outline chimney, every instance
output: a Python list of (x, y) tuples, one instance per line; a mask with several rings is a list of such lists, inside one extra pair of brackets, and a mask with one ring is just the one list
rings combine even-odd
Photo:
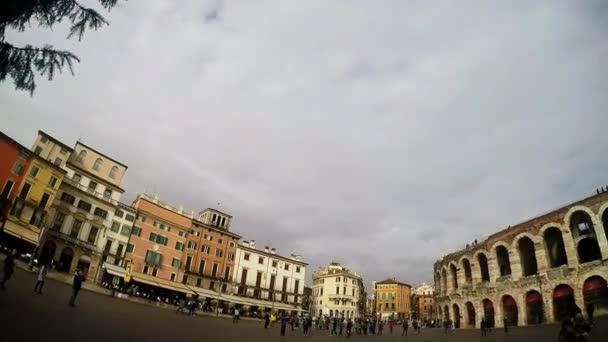
[(270, 253), (274, 255), (276, 253), (276, 249), (275, 248), (271, 248), (271, 249)]
[(264, 250), (267, 254), (269, 252), (269, 248), (270, 247), (266, 246), (265, 245)]
[(255, 249), (255, 240), (251, 240), (250, 239), (249, 244), (250, 247)]

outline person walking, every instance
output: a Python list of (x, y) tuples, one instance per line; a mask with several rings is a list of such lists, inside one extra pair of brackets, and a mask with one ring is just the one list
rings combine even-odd
[(504, 329), (504, 333), (507, 334), (508, 334), (508, 321), (506, 317), (503, 320)]
[(280, 318), (280, 336), (285, 336), (286, 327), (288, 322), (289, 318), (286, 314), (283, 314)]
[(351, 319), (350, 318), (347, 320), (346, 327), (346, 337), (348, 338), (350, 337), (352, 333), (352, 329), (353, 323)]
[(343, 335), (344, 324), (344, 320), (341, 316), (338, 321), (338, 335), (341, 336)]
[(238, 323), (238, 322), (240, 318), (240, 313), (238, 308), (235, 308), (234, 313), (233, 319), (233, 323)]
[(332, 328), (330, 334), (330, 336), (334, 336), (337, 335), (337, 319), (338, 318), (334, 317), (332, 319)]
[(381, 318), (378, 322), (378, 335), (382, 335), (383, 334), (384, 322)]
[(267, 329), (268, 329), (268, 328), (270, 324), (270, 314), (267, 312), (265, 312), (264, 317), (264, 328)]
[(34, 293), (42, 294), (42, 290), (47, 274), (47, 266), (43, 264), (38, 272), (37, 281), (34, 288)]
[(309, 317), (307, 314), (303, 319), (302, 324), (303, 332), (303, 336), (307, 336), (308, 335), (309, 325)]
[(406, 319), (404, 319), (402, 325), (402, 332), (401, 336), (407, 336), (408, 334), (409, 325), (409, 321)]
[(394, 320), (393, 319), (389, 319), (389, 322), (388, 322), (390, 334), (392, 335), (393, 331), (394, 324)]
[(77, 270), (74, 275), (73, 280), (72, 289), (72, 293), (69, 300), (69, 306), (71, 307), (75, 307), (75, 302), (78, 294), (82, 286), (82, 282), (84, 282), (85, 281), (83, 273), (81, 270)]
[(16, 250), (11, 250), (8, 254), (4, 261), (3, 274), (2, 280), (0, 282), (0, 288), (1, 290), (5, 290), (5, 284), (12, 276), (14, 272), (14, 257), (16, 253)]
[(481, 336), (485, 336), (487, 335), (486, 330), (486, 323), (485, 318), (482, 318), (480, 323), (481, 335)]
[(415, 334), (420, 334), (419, 325), (417, 320), (415, 318), (412, 322), (412, 326), (414, 330), (417, 333)]

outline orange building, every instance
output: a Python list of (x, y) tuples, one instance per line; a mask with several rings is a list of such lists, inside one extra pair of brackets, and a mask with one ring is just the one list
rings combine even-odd
[(231, 216), (217, 210), (209, 208), (200, 212), (198, 218), (192, 220), (192, 233), (188, 237), (186, 248), (182, 259), (185, 274), (181, 280), (185, 284), (223, 292), (232, 292), (229, 287), (235, 268), (236, 247), (240, 236), (229, 231)]
[(127, 247), (125, 259), (131, 262), (134, 275), (141, 273), (162, 279), (174, 281), (178, 281), (183, 274), (180, 266), (186, 243), (187, 238), (191, 231), (191, 217), (180, 209), (172, 207), (160, 201), (156, 197), (152, 197), (145, 194), (139, 194), (131, 206), (137, 210), (137, 215)]
[(0, 223), (0, 234), (3, 234), (3, 228), (8, 215), (8, 211), (16, 197), (29, 166), (31, 159), (32, 152), (28, 149), (0, 131)]
[(402, 319), (410, 317), (411, 311), (411, 285), (399, 281), (394, 278), (389, 278), (375, 283), (376, 314), (378, 314), (382, 319), (395, 318)]
[(419, 319), (424, 321), (428, 321), (434, 318), (435, 314), (434, 305), (434, 288), (426, 283), (422, 283), (421, 285), (413, 289), (412, 292), (413, 314), (414, 318)]

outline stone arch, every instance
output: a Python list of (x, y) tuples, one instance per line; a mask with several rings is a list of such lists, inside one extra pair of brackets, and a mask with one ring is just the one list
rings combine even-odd
[(501, 302), (502, 300), (503, 316), (508, 326), (517, 326), (518, 322), (518, 311), (517, 304), (514, 298), (510, 294), (506, 294), (502, 296)]
[(483, 251), (477, 251), (479, 252), (475, 253), (474, 258), (476, 259), (479, 266), (480, 274), (480, 281), (483, 282), (485, 281), (489, 283), (490, 279), (489, 268), (487, 254)]
[(598, 212), (598, 217), (600, 218), (603, 228), (605, 236), (608, 238), (608, 202), (605, 202), (600, 208)]
[(63, 272), (69, 272), (73, 259), (74, 255), (74, 251), (71, 247), (66, 247), (62, 249), (58, 263), (58, 265), (57, 270)]
[(569, 228), (575, 240), (580, 237), (586, 235), (591, 235), (595, 236), (595, 232), (593, 220), (594, 214), (588, 207), (582, 206), (575, 206), (570, 209), (564, 218), (564, 222)]
[(585, 279), (582, 286), (583, 298), (584, 299), (585, 311), (590, 319), (593, 319), (595, 316), (608, 314), (608, 285), (606, 280), (606, 276), (594, 275), (584, 278)]
[(499, 272), (500, 276), (504, 276), (509, 275), (512, 273), (511, 267), (511, 263), (509, 254), (509, 250), (507, 245), (499, 241), (493, 248), (496, 255), (496, 259)]
[(476, 315), (475, 308), (471, 301), (469, 301), (465, 303), (465, 311), (467, 315), (466, 318), (466, 326), (471, 327), (476, 327)]
[(441, 285), (441, 280), (442, 282), (441, 275), (441, 274), (438, 270), (435, 275), (435, 285), (437, 289), (438, 292), (444, 291), (443, 287)]
[(577, 242), (577, 252), (579, 259), (579, 263), (584, 263), (596, 260), (602, 260), (601, 251), (598, 242), (595, 238), (591, 237), (585, 237)]
[(472, 284), (472, 269), (471, 264), (468, 258), (469, 257), (463, 257), (459, 263), (462, 267), (465, 279), (466, 284)]
[(450, 320), (450, 314), (449, 307), (446, 303), (446, 305), (444, 305), (444, 319), (446, 320)]
[(457, 267), (454, 263), (450, 263), (449, 267), (450, 271), (450, 276), (452, 281), (451, 285), (453, 290), (454, 289), (458, 289), (458, 274)]
[(514, 242), (517, 247), (519, 253), (520, 259), (520, 263), (522, 267), (522, 276), (528, 276), (533, 275), (538, 273), (538, 264), (536, 258), (536, 252), (533, 240), (527, 235), (521, 237)]
[(445, 266), (442, 269), (442, 274), (441, 272), (442, 280), (442, 288), (444, 292), (447, 292), (448, 289), (447, 284), (447, 270)]
[(490, 299), (486, 298), (482, 300), (483, 316), (483, 317), (490, 328), (495, 326), (495, 311), (493, 303)]
[(530, 325), (535, 324), (539, 324), (543, 323), (544, 319), (544, 310), (542, 297), (541, 293), (535, 290), (531, 290), (526, 293), (525, 298), (526, 309), (527, 315), (527, 324)]
[(574, 291), (571, 285), (562, 283), (555, 287), (552, 294), (553, 298), (554, 316), (557, 321), (560, 321), (567, 317), (572, 318), (577, 312), (577, 306), (575, 302)]
[(461, 317), (460, 308), (458, 304), (457, 303), (453, 303), (452, 307), (454, 319), (453, 320), (453, 324), (454, 328), (460, 328), (461, 324)]
[(567, 256), (565, 246), (561, 229), (551, 226), (545, 229), (542, 234), (546, 251), (547, 259), (548, 264), (550, 268), (553, 268), (568, 264)]

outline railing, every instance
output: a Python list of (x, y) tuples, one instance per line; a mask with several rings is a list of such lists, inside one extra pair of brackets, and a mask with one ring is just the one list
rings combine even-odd
[(114, 205), (118, 205), (119, 202), (104, 194), (97, 192), (96, 190), (83, 185), (76, 181), (71, 178), (65, 177), (63, 181), (65, 184), (67, 180), (67, 183), (76, 188), (83, 191), (88, 193), (96, 197), (104, 200)]
[(350, 295), (340, 294), (331, 294), (328, 296), (330, 300), (336, 300), (334, 299), (345, 300), (343, 299), (354, 301), (355, 299), (356, 298)]
[(55, 230), (49, 230), (48, 233), (61, 239), (68, 242), (88, 249), (93, 251), (98, 252), (96, 245), (91, 243), (90, 242), (81, 240), (77, 238), (74, 238), (67, 234), (65, 234)]

